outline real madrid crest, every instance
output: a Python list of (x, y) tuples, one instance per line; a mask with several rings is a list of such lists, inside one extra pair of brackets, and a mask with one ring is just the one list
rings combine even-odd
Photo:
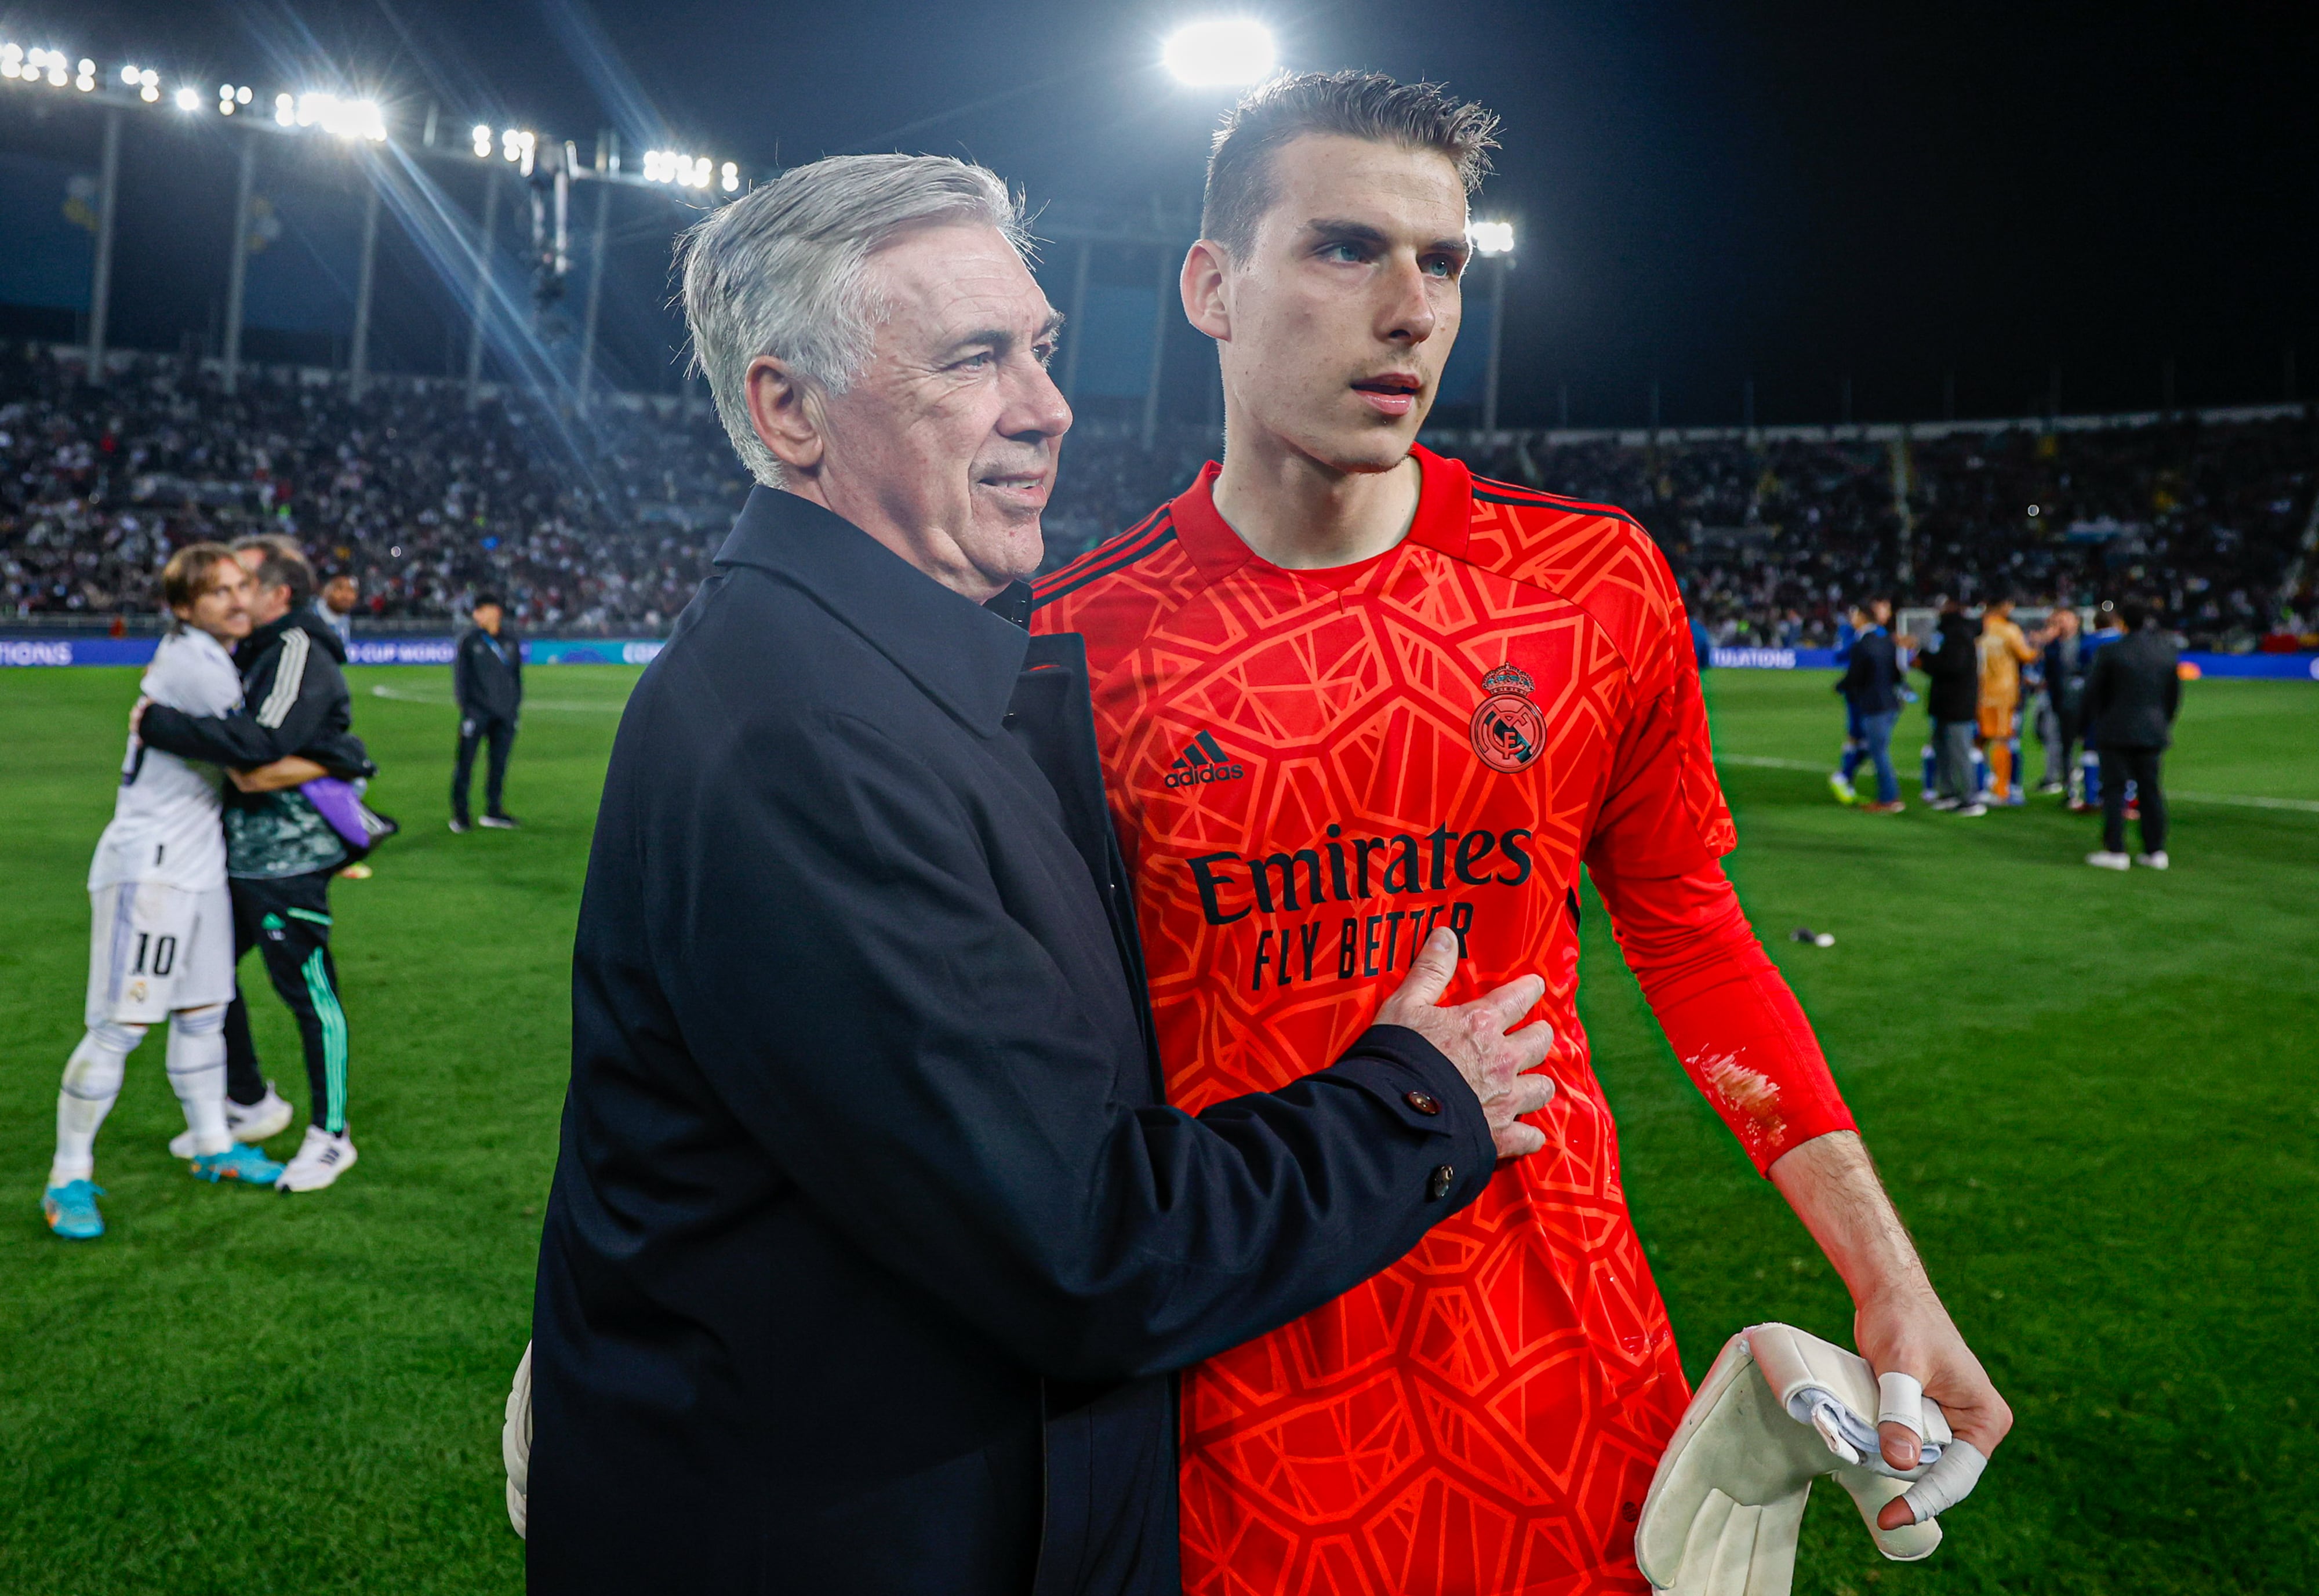
[(1543, 715), (1529, 696), (1535, 686), (1529, 674), (1509, 663), (1490, 671), (1481, 681), (1485, 696), (1475, 712), (1470, 726), (1472, 744), (1478, 758), (1489, 768), (1503, 773), (1518, 772), (1533, 763), (1545, 749), (1545, 727)]

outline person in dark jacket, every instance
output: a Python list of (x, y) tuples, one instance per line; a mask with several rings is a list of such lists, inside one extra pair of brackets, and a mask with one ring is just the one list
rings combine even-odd
[(2039, 791), (2048, 794), (2071, 794), (2077, 786), (2076, 751), (2084, 735), (2083, 700), (2091, 653), (2081, 635), (2080, 618), (2074, 608), (2063, 603), (2056, 607), (2047, 626), (2051, 635), (2042, 648), (2039, 668), (2044, 701), (2037, 724), (2044, 752), (2044, 775)]
[[(2099, 757), (2103, 824), (2102, 849), (2086, 856), (2090, 866), (2123, 870), (2136, 863), (2162, 870), (2170, 866), (2166, 847), (2168, 818), (2160, 771), (2180, 702), (2179, 659), (2165, 632), (2152, 626), (2148, 606), (2131, 600), (2119, 607), (2124, 636), (2096, 651), (2087, 679), (2084, 701), (2089, 742)], [(2143, 852), (2129, 858), (2125, 848), (2125, 809), (2127, 781), (2134, 783)]]
[(1865, 807), (1870, 813), (1898, 814), (1906, 807), (1899, 795), (1899, 780), (1890, 758), (1890, 742), (1899, 718), (1900, 674), (1896, 645), (1889, 630), (1893, 609), (1887, 599), (1873, 596), (1859, 608), (1855, 633), (1849, 645), (1845, 673), (1836, 685), (1858, 732), (1863, 756), (1875, 766), (1878, 798)]
[(484, 812), (480, 824), (490, 829), (517, 829), (518, 823), (503, 807), (504, 778), (519, 718), (522, 693), (520, 643), (506, 630), (504, 603), (497, 594), (478, 594), (471, 609), (472, 627), (460, 638), (454, 662), (455, 697), (462, 717), (451, 791), (451, 831), (463, 834), (472, 829), (469, 798), (473, 769), (479, 744), (489, 743)]
[(1916, 667), (1928, 678), (1926, 709), (1931, 721), (1938, 779), (1936, 794), (1930, 807), (1968, 816), (1986, 816), (1972, 770), (1979, 696), (1978, 626), (1965, 615), (1960, 603), (1948, 599), (1943, 602), (1935, 644), (1916, 655)]
[[(352, 1167), (357, 1156), (347, 1129), (348, 1029), (330, 945), (329, 884), (352, 854), (347, 843), (298, 784), (251, 790), (237, 781), (227, 793), (224, 815), (238, 960), (254, 946), (259, 951), (272, 986), (297, 1021), (309, 1078), (311, 1117), (303, 1142), (278, 1183), (285, 1191), (312, 1191), (327, 1186)], [(351, 697), (343, 673), (344, 645), (313, 609), (313, 573), (302, 553), (287, 538), (269, 535), (239, 541), (235, 553), (253, 578), (252, 633), (235, 651), (244, 681), (244, 707), (228, 717), (195, 717), (157, 704), (144, 708), (139, 729), (147, 743), (181, 755), (246, 771), (297, 755), (313, 762), (301, 776), (367, 777), (374, 770), (351, 727)], [(245, 1141), (276, 1134), (291, 1122), (290, 1109), (265, 1078), (251, 1036), (246, 1000), (238, 989), (227, 1016), (229, 1125)]]
[(759, 482), (697, 596), (627, 706), (609, 769), (574, 949), (573, 1072), (537, 1276), (524, 1505), (530, 1591), (844, 1591), (858, 1596), (1171, 1596), (1179, 1590), (1173, 1371), (1308, 1312), (1392, 1262), (1487, 1185), (1494, 1159), (1544, 1145), (1520, 1115), (1548, 1101), (1541, 1024), (1504, 1034), (1545, 989), (1529, 977), (1460, 1010), (1432, 1006), (1460, 951), (1445, 929), (1377, 1024), (1290, 1087), (1186, 1114), (1164, 1105), (1131, 891), (1103, 792), (1082, 640), (1026, 635), (1028, 588), (1068, 409), (1044, 370), (1058, 320), (1021, 260), (1016, 208), (996, 176), (950, 159), (880, 155), (809, 164), (712, 213), (683, 248), (687, 318), (726, 429)]

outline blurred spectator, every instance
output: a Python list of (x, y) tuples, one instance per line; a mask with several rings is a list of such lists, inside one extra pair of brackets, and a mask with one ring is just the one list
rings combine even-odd
[(2080, 624), (2076, 610), (2066, 606), (2056, 609), (2049, 623), (2050, 636), (2041, 652), (2040, 669), (2043, 681), (2038, 731), (2044, 752), (2044, 774), (2039, 791), (2049, 794), (2074, 791), (2078, 786), (2074, 751), (2082, 735), (2083, 698), (2088, 656), (2080, 637)]
[(522, 645), (505, 624), (505, 605), (498, 594), (487, 592), (476, 596), (471, 614), (473, 627), (460, 637), (454, 661), (454, 693), (461, 717), (452, 785), (450, 831), (467, 834), (474, 825), (469, 806), (472, 773), (479, 744), (488, 743), (484, 812), (480, 824), (491, 829), (518, 829), (519, 823), (503, 808), (504, 777), (519, 725), (522, 695)]
[(1932, 726), (1937, 775), (1936, 789), (1929, 807), (1970, 817), (1987, 814), (1979, 799), (1972, 768), (1979, 694), (1976, 627), (1955, 599), (1945, 600), (1934, 645), (1918, 652), (1915, 666), (1928, 677), (1926, 708)]
[(1979, 675), (1978, 728), (1990, 767), (1991, 797), (1999, 803), (2020, 803), (2023, 798), (2015, 786), (2014, 759), (2017, 733), (2022, 665), (2035, 663), (2039, 654), (2011, 618), (2016, 602), (2009, 594), (2001, 594), (1985, 608), (1976, 649)]
[[(2170, 866), (2166, 848), (2168, 818), (2160, 769), (2180, 700), (2179, 663), (2174, 645), (2162, 631), (2149, 626), (2149, 611), (2141, 601), (2130, 600), (2118, 608), (2123, 636), (2097, 651), (2088, 675), (2085, 699), (2089, 741), (2099, 754), (2103, 828), (2103, 849), (2086, 857), (2089, 865), (2124, 870), (2133, 862), (2162, 870)], [(2130, 860), (2125, 851), (2125, 812), (2128, 780), (2134, 782), (2143, 852)]]
[(352, 577), (340, 573), (330, 578), (324, 584), (315, 601), (315, 609), (320, 618), (338, 636), (342, 644), (351, 644), (351, 618), (359, 600), (359, 588)]
[(1877, 782), (1877, 799), (1865, 807), (1870, 813), (1894, 814), (1905, 808), (1899, 796), (1899, 781), (1890, 756), (1890, 742), (1899, 714), (1899, 674), (1896, 646), (1889, 630), (1892, 614), (1890, 601), (1879, 597), (1867, 600), (1859, 629), (1852, 643), (1845, 673), (1837, 684), (1856, 725), (1865, 758), (1873, 763)]

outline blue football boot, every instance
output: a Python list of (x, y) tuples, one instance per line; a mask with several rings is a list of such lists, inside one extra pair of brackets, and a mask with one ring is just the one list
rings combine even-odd
[(84, 1177), (46, 1189), (41, 1202), (43, 1214), (52, 1232), (67, 1240), (88, 1240), (102, 1236), (105, 1226), (95, 1201), (104, 1191)]
[(271, 1186), (282, 1175), (284, 1166), (266, 1157), (262, 1151), (237, 1141), (221, 1152), (194, 1157), (191, 1170), (196, 1178), (215, 1182), (230, 1180), (256, 1186)]

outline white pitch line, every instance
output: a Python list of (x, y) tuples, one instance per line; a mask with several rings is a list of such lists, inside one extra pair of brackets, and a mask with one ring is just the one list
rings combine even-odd
[[(2170, 790), (2167, 795), (2170, 800), (2293, 812), (2319, 814), (2319, 801), (2312, 800)], [(1771, 757), (1718, 753), (1716, 757), (1718, 763), (1759, 768), (1824, 773), (1828, 767), (1812, 762)]]
[[(562, 711), (619, 713), (625, 707), (625, 699), (617, 703), (599, 701), (575, 701), (525, 699), (521, 706), (523, 709)], [(448, 708), (456, 706), (452, 696), (416, 692), (375, 683), (370, 690), (373, 696), (394, 701)]]
[(1824, 772), (1827, 767), (1811, 762), (1770, 757), (1728, 754), (1719, 753), (1715, 755), (1716, 762), (1761, 768)]

